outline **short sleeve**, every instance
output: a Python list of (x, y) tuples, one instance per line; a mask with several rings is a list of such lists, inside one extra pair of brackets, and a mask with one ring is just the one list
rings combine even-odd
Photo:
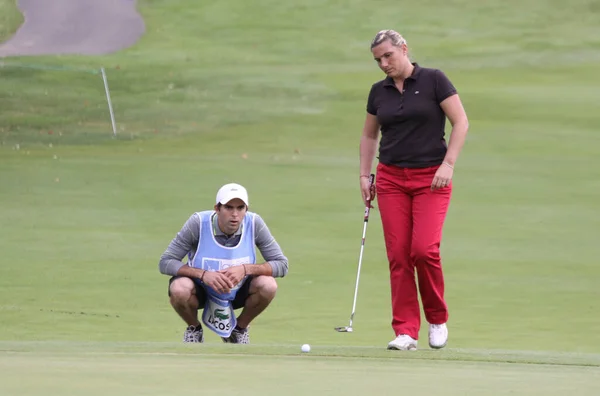
[(377, 115), (377, 109), (375, 105), (375, 86), (374, 84), (371, 88), (368, 96), (367, 105), (366, 109), (368, 113), (373, 115)]
[(436, 99), (438, 104), (445, 100), (447, 98), (457, 93), (457, 90), (445, 74), (441, 70), (436, 70), (435, 75), (435, 91)]

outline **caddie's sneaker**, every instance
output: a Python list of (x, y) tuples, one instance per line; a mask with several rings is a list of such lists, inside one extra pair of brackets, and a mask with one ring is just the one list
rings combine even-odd
[(408, 335), (404, 334), (400, 334), (395, 339), (388, 343), (387, 350), (417, 350), (417, 341)]
[(436, 349), (440, 349), (446, 346), (447, 341), (448, 337), (448, 330), (446, 324), (429, 324), (429, 343), (430, 347)]
[(249, 344), (249, 330), (248, 328), (242, 329), (237, 326), (236, 326), (229, 337), (228, 338), (222, 337), (223, 342), (227, 343), (242, 344)]
[(203, 331), (202, 327), (199, 323), (199, 325), (195, 326), (192, 325), (188, 326), (184, 333), (183, 343), (202, 343), (204, 342)]

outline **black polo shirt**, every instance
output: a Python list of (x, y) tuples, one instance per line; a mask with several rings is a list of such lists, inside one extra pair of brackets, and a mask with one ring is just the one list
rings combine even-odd
[(427, 167), (441, 164), (448, 148), (445, 139), (445, 128), (446, 116), (440, 106), (441, 102), (457, 92), (454, 86), (441, 70), (420, 67), (417, 63), (413, 63), (414, 67), (413, 74), (404, 81), (404, 92), (400, 92), (396, 87), (392, 78), (388, 77), (372, 85), (368, 98), (367, 112), (376, 116), (381, 128), (381, 138), (379, 150), (379, 161), (384, 164), (412, 168)]

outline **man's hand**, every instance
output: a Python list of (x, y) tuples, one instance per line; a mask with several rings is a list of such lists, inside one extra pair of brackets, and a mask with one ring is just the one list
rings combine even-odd
[(229, 268), (219, 271), (219, 273), (223, 274), (233, 285), (237, 285), (244, 277), (246, 275), (246, 271), (244, 265), (240, 265), (236, 266), (230, 267)]
[(207, 285), (220, 293), (227, 293), (233, 288), (236, 283), (232, 283), (229, 277), (222, 272), (206, 271), (205, 272), (201, 280)]

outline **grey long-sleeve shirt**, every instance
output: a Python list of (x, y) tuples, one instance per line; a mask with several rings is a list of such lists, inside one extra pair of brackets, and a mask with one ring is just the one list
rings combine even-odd
[[(198, 246), (200, 225), (200, 217), (194, 213), (189, 218), (178, 233), (172, 240), (162, 255), (159, 262), (159, 270), (162, 274), (175, 276), (180, 268), (185, 265), (181, 260), (189, 253), (194, 255)], [(279, 245), (271, 233), (263, 219), (257, 214), (255, 214), (255, 243), (265, 261), (272, 267), (272, 277), (284, 277), (288, 271), (288, 259), (283, 253)], [(229, 237), (226, 235), (216, 225), (215, 229), (216, 233), (215, 238), (218, 242), (225, 246), (235, 246), (239, 241), (243, 230), (239, 230), (233, 235)], [(213, 220), (216, 224), (216, 213)]]

